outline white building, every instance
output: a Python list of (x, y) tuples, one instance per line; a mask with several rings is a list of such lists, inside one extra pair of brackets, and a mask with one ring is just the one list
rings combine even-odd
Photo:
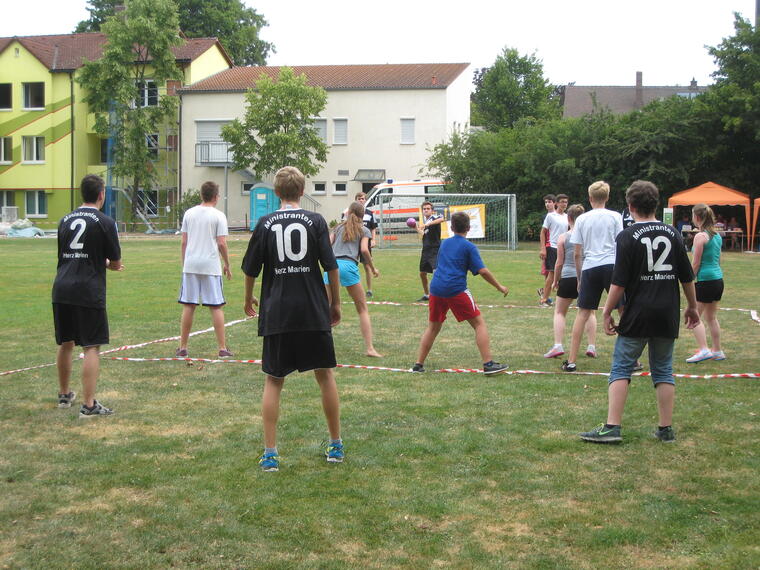
[[(306, 201), (328, 220), (337, 219), (356, 193), (388, 179), (401, 180), (418, 178), (433, 146), (447, 139), (454, 129), (465, 128), (469, 122), (469, 103), (470, 81), (466, 63), (450, 64), (416, 64), (297, 66), (293, 68), (297, 75), (306, 74), (309, 85), (324, 87), (328, 95), (327, 104), (316, 123), (329, 147), (328, 159), (318, 174), (307, 181), (306, 195), (316, 202)], [(219, 208), (225, 210), (232, 226), (247, 225), (250, 214), (249, 189), (259, 182), (249, 172), (226, 169), (227, 149), (220, 135), (221, 127), (232, 119), (243, 118), (246, 92), (264, 72), (275, 80), (279, 74), (279, 67), (235, 67), (181, 89), (181, 131), (180, 186), (181, 190), (198, 189), (205, 180), (216, 181), (227, 195), (227, 201), (220, 200)]]

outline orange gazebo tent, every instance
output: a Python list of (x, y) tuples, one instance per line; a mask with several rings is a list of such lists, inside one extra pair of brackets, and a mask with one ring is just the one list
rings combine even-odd
[[(668, 207), (693, 205), (701, 203), (709, 205), (721, 205), (744, 206), (748, 231), (751, 227), (750, 235), (754, 238), (754, 225), (750, 223), (751, 219), (750, 199), (749, 195), (733, 189), (709, 181), (696, 187), (675, 193), (668, 199)], [(755, 208), (755, 213), (757, 213), (758, 206), (756, 203)]]

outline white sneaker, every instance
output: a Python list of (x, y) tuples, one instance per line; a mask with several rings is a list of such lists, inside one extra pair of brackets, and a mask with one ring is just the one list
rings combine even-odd
[(715, 351), (717, 352), (712, 352), (712, 360), (719, 361), (721, 361), (726, 359), (725, 353), (722, 351)]
[(706, 349), (701, 349), (692, 356), (686, 359), (686, 363), (696, 363), (701, 362), (705, 360), (709, 360), (713, 358), (713, 354), (710, 350)]
[(551, 348), (548, 352), (544, 354), (544, 358), (554, 358), (563, 355), (565, 352), (562, 346), (561, 345), (559, 346), (555, 346)]

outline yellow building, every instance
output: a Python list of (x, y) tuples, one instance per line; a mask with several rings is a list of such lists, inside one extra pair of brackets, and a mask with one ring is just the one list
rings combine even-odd
[[(99, 33), (0, 38), (0, 206), (16, 206), (19, 218), (29, 218), (42, 228), (55, 228), (59, 219), (80, 203), (78, 183), (85, 174), (92, 173), (107, 176), (107, 141), (94, 131), (94, 118), (83, 101), (84, 89), (75, 80), (85, 60), (97, 60), (101, 55), (107, 36)], [(146, 105), (156, 104), (159, 92), (173, 94), (179, 88), (231, 67), (231, 60), (216, 38), (195, 38), (173, 49), (183, 79), (160, 87), (147, 80), (137, 104)], [(181, 151), (176, 123), (147, 138), (146, 144), (155, 150), (155, 167), (159, 174), (159, 187), (141, 194), (147, 216), (159, 218), (176, 199), (179, 160)]]

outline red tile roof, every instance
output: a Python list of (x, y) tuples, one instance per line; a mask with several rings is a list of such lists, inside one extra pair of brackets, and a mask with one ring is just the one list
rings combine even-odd
[[(352, 65), (292, 66), (296, 75), (306, 74), (308, 85), (322, 87), (327, 90), (424, 89), (445, 89), (462, 73), (467, 69), (469, 63), (442, 63), (438, 64), (400, 64)], [(181, 93), (205, 92), (241, 92), (255, 86), (256, 81), (263, 73), (274, 80), (279, 76), (280, 66), (259, 66), (257, 67), (235, 67), (220, 72), (180, 90)]]
[[(104, 33), (82, 33), (78, 34), (10, 37), (0, 38), (0, 53), (6, 49), (13, 41), (17, 41), (33, 54), (37, 59), (51, 71), (68, 71), (80, 68), (84, 59), (96, 61), (102, 54), (103, 47), (107, 39)], [(177, 61), (187, 62), (192, 61), (213, 46), (217, 45), (231, 66), (231, 60), (216, 38), (189, 38), (183, 45), (173, 48)]]

